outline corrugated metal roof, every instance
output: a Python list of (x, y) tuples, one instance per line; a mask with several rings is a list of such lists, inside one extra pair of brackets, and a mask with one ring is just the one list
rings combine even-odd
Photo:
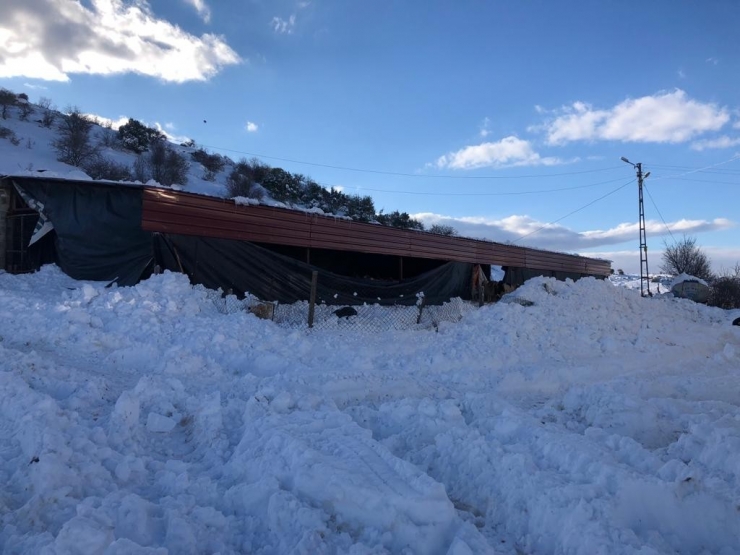
[(596, 259), (461, 237), (450, 237), (412, 230), (407, 230), (286, 209), (257, 205), (238, 205), (232, 200), (204, 196), (166, 189), (144, 187), (143, 192), (142, 228), (148, 231), (230, 239), (292, 246), (476, 263), (606, 276), (611, 270), (610, 262)]

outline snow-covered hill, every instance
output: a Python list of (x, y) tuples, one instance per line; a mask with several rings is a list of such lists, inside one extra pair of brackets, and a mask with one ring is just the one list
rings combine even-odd
[(534, 278), (502, 302), (468, 313), (460, 323), (440, 325), (439, 331), (400, 331), (369, 334), (347, 328), (308, 332), (285, 329), (241, 311), (223, 315), (204, 290), (190, 285), (185, 275), (165, 273), (131, 288), (105, 288), (103, 284), (75, 282), (51, 265), (32, 275), (0, 275), (0, 550), (7, 554), (326, 553), (513, 554), (740, 553), (740, 328), (729, 325), (740, 311), (727, 312), (667, 296), (641, 299), (638, 291), (589, 278), (574, 283)]
[[(0, 175), (38, 175), (40, 171), (49, 176), (77, 179), (91, 179), (81, 169), (58, 161), (52, 142), (57, 138), (56, 123), (47, 128), (40, 123), (44, 109), (36, 104), (30, 104), (33, 111), (24, 122), (20, 117), (20, 108), (10, 106), (7, 119), (0, 119), (0, 128), (9, 129), (13, 133), (0, 140)], [(167, 145), (191, 162), (187, 174), (186, 190), (197, 193), (219, 196), (226, 196), (225, 181), (229, 166), (217, 174), (214, 181), (203, 180), (205, 170), (202, 165), (193, 160), (191, 156), (197, 146), (187, 147), (170, 141)], [(100, 147), (100, 156), (131, 168), (139, 155), (124, 148), (118, 143), (116, 129), (103, 125), (94, 125), (91, 134), (92, 142)], [(58, 111), (54, 116), (57, 123), (62, 116)]]

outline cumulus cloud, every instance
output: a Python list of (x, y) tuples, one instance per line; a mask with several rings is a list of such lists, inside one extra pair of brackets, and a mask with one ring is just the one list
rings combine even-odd
[(245, 126), (245, 128), (248, 132), (252, 133), (256, 133), (259, 129), (259, 128), (258, 124), (254, 123), (255, 122), (248, 121)]
[(145, 0), (129, 3), (122, 0), (91, 0), (89, 8), (79, 0), (4, 0), (0, 23), (0, 77), (23, 76), (45, 80), (68, 81), (70, 74), (90, 74), (107, 75), (125, 73), (136, 73), (178, 83), (194, 80), (207, 80), (226, 66), (241, 62), (239, 56), (228, 45), (223, 38), (212, 34), (205, 34), (199, 37), (189, 34), (170, 22), (156, 17)]
[(281, 34), (292, 34), (295, 28), (296, 22), (296, 15), (292, 13), (287, 20), (281, 18), (276, 16), (271, 20), (271, 26), (276, 33)]
[(690, 148), (697, 151), (701, 151), (709, 149), (718, 149), (729, 148), (740, 145), (740, 137), (733, 138), (728, 136), (723, 136), (713, 139), (707, 139), (693, 142)]
[(557, 157), (543, 157), (535, 151), (530, 142), (511, 135), (496, 142), (485, 142), (478, 145), (467, 146), (455, 152), (451, 152), (438, 158), (435, 165), (440, 168), (461, 169), (473, 169), (485, 167), (498, 167), (535, 166), (540, 165), (551, 166), (566, 163)]
[[(433, 213), (419, 213), (412, 216), (428, 226), (436, 224), (453, 226), (463, 236), (503, 242), (516, 241), (520, 244), (553, 250), (570, 252), (583, 249), (614, 245), (635, 240), (638, 236), (638, 223), (622, 223), (610, 229), (578, 232), (559, 224), (550, 224), (536, 220), (526, 215), (514, 215), (500, 219), (494, 219), (482, 217), (467, 217), (455, 218)], [(711, 220), (681, 220), (667, 224), (674, 234), (690, 234), (727, 229), (734, 225), (732, 221), (722, 218)], [(646, 224), (647, 237), (657, 237), (669, 234), (663, 222), (649, 220)]]
[(628, 99), (609, 109), (598, 109), (583, 102), (576, 102), (560, 111), (559, 115), (538, 128), (546, 132), (548, 145), (560, 145), (575, 141), (585, 141), (608, 140), (630, 142), (678, 143), (687, 141), (705, 132), (719, 130), (730, 120), (730, 114), (727, 109), (712, 103), (703, 103), (689, 98), (685, 92), (679, 89), (672, 92), (660, 93), (635, 99)]
[(211, 17), (211, 11), (209, 7), (204, 0), (183, 0), (194, 8), (205, 23), (210, 23)]

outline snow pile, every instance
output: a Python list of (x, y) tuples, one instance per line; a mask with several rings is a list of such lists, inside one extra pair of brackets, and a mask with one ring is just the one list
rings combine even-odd
[(279, 326), (242, 311), (220, 311), (209, 292), (189, 285), (185, 276), (165, 272), (132, 288), (105, 288), (103, 284), (74, 282), (52, 266), (30, 276), (0, 275), (0, 480), (0, 553), (173, 553), (423, 553), (459, 555), (473, 553), (736, 553), (740, 551), (740, 374), (740, 329), (729, 324), (737, 315), (668, 296), (641, 298), (638, 292), (589, 278), (575, 283), (536, 278), (500, 302), (465, 314), (459, 323), (441, 323), (436, 331), (393, 331), (369, 333), (335, 327), (308, 332)]
[(670, 284), (671, 289), (672, 288), (677, 285), (686, 282), (696, 282), (701, 284), (705, 286), (705, 287), (709, 287), (709, 284), (704, 280), (700, 278), (684, 273), (674, 277)]

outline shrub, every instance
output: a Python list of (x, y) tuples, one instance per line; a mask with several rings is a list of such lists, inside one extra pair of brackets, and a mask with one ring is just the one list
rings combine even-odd
[(97, 156), (99, 151), (97, 145), (92, 145), (90, 134), (93, 123), (75, 107), (71, 107), (69, 113), (60, 122), (57, 129), (57, 138), (51, 142), (58, 155), (58, 160), (77, 167)]
[(439, 224), (435, 224), (430, 227), (429, 232), (446, 236), (457, 236), (457, 230), (451, 226), (447, 225)]
[(217, 174), (222, 171), (225, 165), (225, 161), (223, 157), (218, 154), (210, 154), (203, 149), (199, 149), (190, 154), (192, 158), (203, 166), (206, 171), (202, 179), (209, 181), (214, 181)]
[(151, 176), (147, 162), (144, 156), (140, 156), (135, 159), (131, 172), (133, 179), (142, 183), (148, 182)]
[(226, 182), (227, 193), (230, 198), (240, 196), (250, 198), (257, 198), (257, 189), (256, 184), (253, 178), (254, 174), (252, 166), (246, 160), (242, 160), (235, 164), (233, 168), (227, 177)]
[(15, 132), (11, 129), (7, 127), (1, 126), (0, 127), (0, 139), (7, 139), (15, 137)]
[(168, 146), (167, 142), (162, 140), (157, 140), (150, 144), (150, 150), (145, 160), (146, 160), (151, 178), (163, 185), (170, 186), (174, 184), (187, 185), (187, 174), (189, 167), (188, 161), (180, 154)]
[(125, 181), (132, 181), (132, 170), (125, 164), (100, 156), (86, 162), (83, 166), (84, 171), (92, 178), (96, 180)]
[(722, 274), (714, 279), (710, 285), (710, 296), (707, 304), (713, 306), (725, 309), (735, 309), (740, 308), (740, 263), (737, 263), (732, 271), (726, 271)]

